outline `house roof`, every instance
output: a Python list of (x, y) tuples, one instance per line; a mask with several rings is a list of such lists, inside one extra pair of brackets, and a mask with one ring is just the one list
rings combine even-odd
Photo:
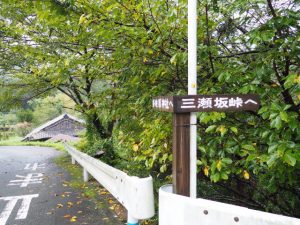
[(79, 123), (84, 124), (85, 122), (86, 121), (77, 118), (66, 113), (65, 113), (53, 119), (38, 127), (33, 130), (28, 134), (27, 134), (23, 140), (25, 140), (31, 137), (40, 132), (44, 129), (56, 123), (65, 118), (70, 118), (70, 119), (78, 122)]

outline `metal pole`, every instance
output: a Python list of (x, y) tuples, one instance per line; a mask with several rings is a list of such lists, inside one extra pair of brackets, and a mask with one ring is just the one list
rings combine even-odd
[(89, 180), (89, 176), (88, 172), (84, 167), (83, 169), (83, 178), (84, 182), (88, 182)]
[(139, 224), (138, 220), (132, 217), (128, 211), (127, 221), (127, 225), (138, 225)]
[(76, 164), (75, 158), (72, 156), (71, 159), (71, 161), (73, 165)]
[[(188, 0), (188, 95), (197, 95), (197, 0)], [(190, 122), (191, 126), (190, 127), (190, 197), (196, 198), (197, 174), (197, 127), (196, 125), (197, 121), (196, 113), (191, 113)]]

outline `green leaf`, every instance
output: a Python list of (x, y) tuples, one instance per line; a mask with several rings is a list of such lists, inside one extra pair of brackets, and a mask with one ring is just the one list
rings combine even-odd
[(226, 164), (231, 164), (232, 162), (233, 161), (229, 158), (224, 158), (223, 157), (222, 162)]
[(224, 172), (221, 173), (221, 178), (224, 180), (228, 180), (228, 175)]
[(215, 130), (217, 126), (216, 125), (212, 125), (208, 127), (205, 131), (207, 133), (209, 133)]
[(278, 155), (274, 154), (275, 155), (270, 155), (272, 156), (268, 159), (267, 164), (269, 167), (273, 167), (275, 165), (277, 158), (278, 160)]
[(160, 169), (161, 174), (162, 173), (166, 172), (167, 169), (167, 165), (165, 164), (161, 166)]
[(290, 152), (286, 152), (283, 157), (284, 162), (285, 162), (291, 166), (295, 166), (297, 160), (296, 159), (292, 153)]
[(255, 147), (252, 145), (247, 145), (249, 144), (245, 145), (242, 145), (242, 148), (250, 151), (255, 151)]
[(214, 182), (218, 182), (220, 179), (220, 173), (217, 173), (211, 176), (211, 180)]
[(237, 134), (238, 133), (238, 129), (235, 127), (231, 127), (230, 129), (233, 133)]
[(282, 125), (282, 121), (280, 117), (281, 116), (277, 116), (275, 120), (275, 127), (277, 130), (281, 129)]
[(285, 111), (281, 111), (280, 114), (281, 121), (282, 120), (286, 122), (290, 121), (289, 120), (288, 115)]

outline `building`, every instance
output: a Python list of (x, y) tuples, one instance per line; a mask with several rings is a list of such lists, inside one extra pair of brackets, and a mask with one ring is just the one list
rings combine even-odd
[(47, 122), (39, 127), (38, 127), (29, 133), (23, 140), (24, 141), (45, 141), (58, 135), (67, 135), (75, 137), (78, 136), (79, 132), (85, 129), (85, 122), (82, 120), (78, 119), (75, 117), (68, 114), (64, 114), (52, 120)]

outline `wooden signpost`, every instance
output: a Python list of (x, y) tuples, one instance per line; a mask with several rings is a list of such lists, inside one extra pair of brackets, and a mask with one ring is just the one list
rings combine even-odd
[(173, 191), (174, 193), (186, 196), (190, 196), (190, 124), (190, 118), (191, 112), (212, 112), (216, 111), (218, 112), (254, 111), (258, 111), (260, 103), (259, 96), (255, 94), (236, 95), (232, 94), (223, 94), (221, 95), (198, 95), (176, 96), (167, 96), (157, 97), (153, 99), (152, 104), (153, 108), (160, 111), (171, 112), (173, 113), (173, 145), (172, 149), (173, 153), (173, 168), (172, 172), (173, 180)]

